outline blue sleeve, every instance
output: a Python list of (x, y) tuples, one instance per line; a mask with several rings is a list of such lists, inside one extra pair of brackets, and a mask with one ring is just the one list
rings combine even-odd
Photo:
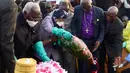
[(125, 59), (126, 61), (130, 62), (130, 55), (129, 53)]
[(125, 48), (127, 44), (126, 42), (123, 42), (122, 48)]
[(35, 51), (42, 60), (43, 61), (50, 61), (50, 59), (47, 55), (44, 49), (44, 47), (42, 41), (37, 42), (35, 45), (34, 43), (34, 47), (33, 47)]
[(71, 32), (73, 35), (76, 35), (76, 32), (77, 28), (76, 30), (77, 22), (76, 20), (78, 19), (76, 19), (78, 14), (77, 11), (78, 6), (76, 6), (74, 10), (74, 15), (73, 16), (70, 24)]

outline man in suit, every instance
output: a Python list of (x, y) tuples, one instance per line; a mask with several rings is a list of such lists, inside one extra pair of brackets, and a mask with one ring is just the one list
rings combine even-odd
[(104, 65), (106, 57), (106, 53), (107, 51), (108, 59), (108, 73), (116, 73), (114, 70), (113, 66), (115, 65), (119, 65), (121, 60), (122, 50), (123, 36), (122, 37), (123, 28), (123, 24), (119, 18), (117, 16), (118, 12), (118, 8), (115, 6), (111, 6), (107, 11), (105, 15), (106, 15), (105, 20), (106, 18), (106, 21), (105, 25), (106, 23), (105, 30), (106, 28), (105, 33), (104, 41), (102, 46), (100, 59), (99, 62), (100, 68), (99, 73), (104, 73)]
[[(92, 0), (81, 0), (80, 5), (76, 6), (74, 11), (74, 15), (71, 23), (71, 28), (72, 34), (78, 37), (84, 41), (88, 47), (91, 52), (92, 52), (93, 56), (97, 58), (98, 56), (98, 49), (100, 45), (101, 44), (104, 37), (104, 30), (103, 19), (104, 13), (102, 9), (98, 7), (92, 5)], [(78, 60), (79, 66), (79, 73), (87, 73), (88, 71), (88, 64), (87, 60), (79, 60), (81, 59)], [(96, 66), (94, 65), (90, 65), (91, 71), (93, 73), (95, 73), (97, 68), (93, 66)]]
[(0, 0), (0, 73), (5, 73), (6, 68), (7, 70), (7, 72), (10, 73), (14, 73), (15, 62), (14, 55), (14, 44), (13, 40), (15, 31), (16, 21), (17, 10), (17, 6), (14, 1), (15, 0)]

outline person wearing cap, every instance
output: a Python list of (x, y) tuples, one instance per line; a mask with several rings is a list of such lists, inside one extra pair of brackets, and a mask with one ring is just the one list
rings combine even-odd
[(57, 9), (64, 10), (66, 12), (67, 16), (68, 17), (64, 19), (64, 27), (65, 25), (64, 29), (68, 31), (71, 31), (70, 26), (71, 21), (73, 16), (74, 15), (73, 10), (68, 2), (64, 1), (61, 1), (59, 5), (59, 8)]
[(110, 6), (105, 14), (105, 25), (106, 23), (105, 28), (105, 34), (104, 41), (102, 45), (101, 51), (100, 52), (101, 54), (99, 62), (100, 63), (99, 66), (100, 68), (99, 73), (104, 73), (104, 68), (105, 68), (104, 64), (106, 59), (106, 53), (108, 56), (108, 65), (107, 63), (108, 67), (107, 65), (108, 70), (107, 68), (108, 73), (116, 73), (116, 72), (113, 67), (116, 66), (114, 67), (118, 67), (118, 66), (121, 62), (122, 50), (123, 38), (123, 34), (122, 36), (123, 32), (123, 28), (124, 26), (122, 22), (117, 16), (118, 12), (118, 8), (115, 6), (111, 6), (111, 8)]
[[(72, 19), (71, 26), (71, 28), (72, 34), (78, 37), (84, 41), (88, 47), (89, 49), (92, 53), (95, 59), (96, 60), (97, 60), (99, 56), (98, 54), (100, 45), (102, 42), (104, 38), (104, 23), (103, 19), (104, 17), (104, 13), (103, 9), (100, 8), (93, 5), (92, 4), (92, 0), (81, 0), (80, 3), (80, 5), (76, 6), (74, 10), (74, 15)], [(98, 68), (96, 65), (98, 64), (97, 61), (95, 65), (90, 65), (90, 69), (88, 69), (88, 65), (89, 65), (87, 61), (88, 60), (83, 60), (79, 59), (78, 61), (79, 65), (79, 73), (88, 73), (89, 70), (91, 70), (91, 73), (96, 73)]]
[(63, 28), (65, 28), (64, 21), (67, 17), (67, 12), (64, 10), (60, 9), (56, 9), (53, 13), (53, 16), (54, 20), (56, 23), (57, 24), (56, 27)]

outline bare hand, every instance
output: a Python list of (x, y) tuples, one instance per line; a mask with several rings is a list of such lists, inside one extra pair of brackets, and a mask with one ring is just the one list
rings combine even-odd
[(96, 41), (95, 46), (92, 52), (96, 51), (100, 45), (100, 42), (98, 41)]
[(113, 64), (116, 65), (120, 65), (121, 63), (121, 57), (119, 56), (114, 58), (116, 59), (115, 60)]
[(53, 35), (51, 37), (51, 42), (56, 42), (57, 41), (57, 37)]

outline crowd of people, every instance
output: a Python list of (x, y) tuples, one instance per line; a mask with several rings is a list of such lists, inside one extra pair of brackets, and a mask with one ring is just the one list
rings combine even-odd
[[(68, 73), (105, 73), (105, 67), (106, 55), (108, 56), (108, 60), (107, 69), (108, 73), (116, 73), (116, 72), (113, 66), (122, 64), (121, 63), (122, 48), (123, 40), (123, 29), (127, 26), (125, 22), (129, 20), (130, 18), (129, 10), (130, 8), (130, 1), (128, 0), (80, 0), (80, 2), (75, 0), (70, 0), (72, 1), (66, 0), (49, 1), (43, 0), (15, 0), (17, 1), (11, 0), (1, 0), (0, 3), (0, 73), (14, 73), (15, 63), (16, 63), (16, 59), (22, 58), (29, 57), (33, 58), (37, 60), (37, 62), (44, 61), (48, 61), (46, 60), (52, 59), (60, 63), (64, 69), (68, 71)], [(88, 48), (91, 52), (95, 61), (96, 61), (94, 65), (93, 64), (89, 64), (88, 60), (79, 59), (79, 58), (70, 53), (65, 49), (60, 46), (58, 46), (58, 41), (57, 37), (52, 34), (52, 28), (54, 27), (61, 28), (71, 33), (84, 41)], [(41, 42), (40, 46), (41, 48), (33, 47), (39, 42)], [(43, 56), (47, 56), (50, 58), (43, 58)], [(45, 50), (42, 50), (44, 46)]]

